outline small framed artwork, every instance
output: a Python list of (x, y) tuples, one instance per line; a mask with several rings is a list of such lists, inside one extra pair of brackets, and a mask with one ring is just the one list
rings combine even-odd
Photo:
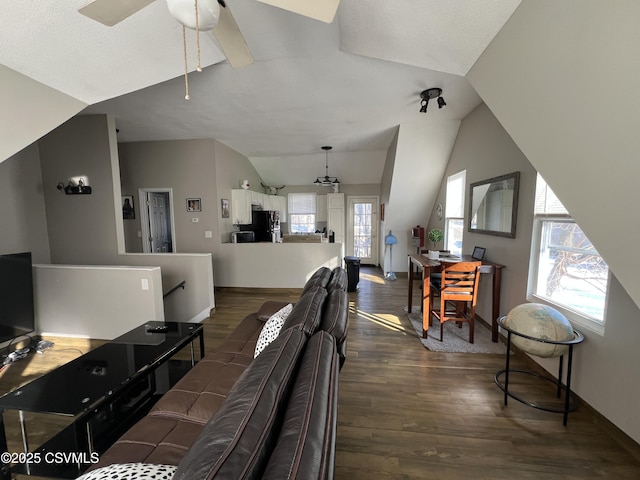
[(229, 218), (230, 214), (229, 213), (229, 200), (227, 199), (221, 199), (221, 214), (222, 218)]
[(187, 211), (190, 212), (200, 212), (201, 210), (201, 199), (199, 198), (188, 198), (186, 199), (186, 203)]
[(125, 196), (122, 196), (122, 205), (123, 219), (135, 219), (135, 213), (133, 200), (133, 196), (129, 195)]
[(383, 221), (384, 221), (385, 217), (385, 204), (383, 203), (381, 203), (380, 208), (380, 220)]

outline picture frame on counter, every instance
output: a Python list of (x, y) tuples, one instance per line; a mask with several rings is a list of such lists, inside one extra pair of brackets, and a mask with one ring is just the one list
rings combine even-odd
[(188, 212), (200, 212), (201, 210), (201, 198), (187, 198), (186, 201), (186, 208)]

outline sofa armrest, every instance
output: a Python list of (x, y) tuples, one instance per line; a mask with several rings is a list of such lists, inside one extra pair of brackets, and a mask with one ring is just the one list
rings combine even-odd
[(260, 308), (256, 314), (257, 318), (262, 321), (265, 322), (274, 314), (287, 305), (292, 302), (280, 301), (265, 301)]

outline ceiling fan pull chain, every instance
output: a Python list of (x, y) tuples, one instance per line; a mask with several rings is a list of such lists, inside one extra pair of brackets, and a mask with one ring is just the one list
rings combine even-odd
[(183, 24), (182, 30), (183, 34), (183, 51), (184, 55), (185, 77), (185, 100), (190, 100), (189, 92), (188, 75), (187, 51), (186, 38), (186, 28)]
[(201, 57), (200, 46), (200, 34), (199, 27), (198, 4), (198, 0), (194, 0), (195, 10), (196, 35), (197, 53), (197, 71), (202, 72), (201, 62), (200, 57)]

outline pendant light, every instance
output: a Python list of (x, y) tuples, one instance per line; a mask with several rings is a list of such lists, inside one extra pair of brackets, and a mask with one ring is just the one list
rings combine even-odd
[(326, 155), (325, 170), (325, 177), (318, 177), (313, 183), (320, 186), (332, 186), (337, 187), (340, 183), (337, 177), (330, 177), (328, 174), (328, 153), (332, 148), (332, 146), (324, 146), (320, 147), (325, 151)]

